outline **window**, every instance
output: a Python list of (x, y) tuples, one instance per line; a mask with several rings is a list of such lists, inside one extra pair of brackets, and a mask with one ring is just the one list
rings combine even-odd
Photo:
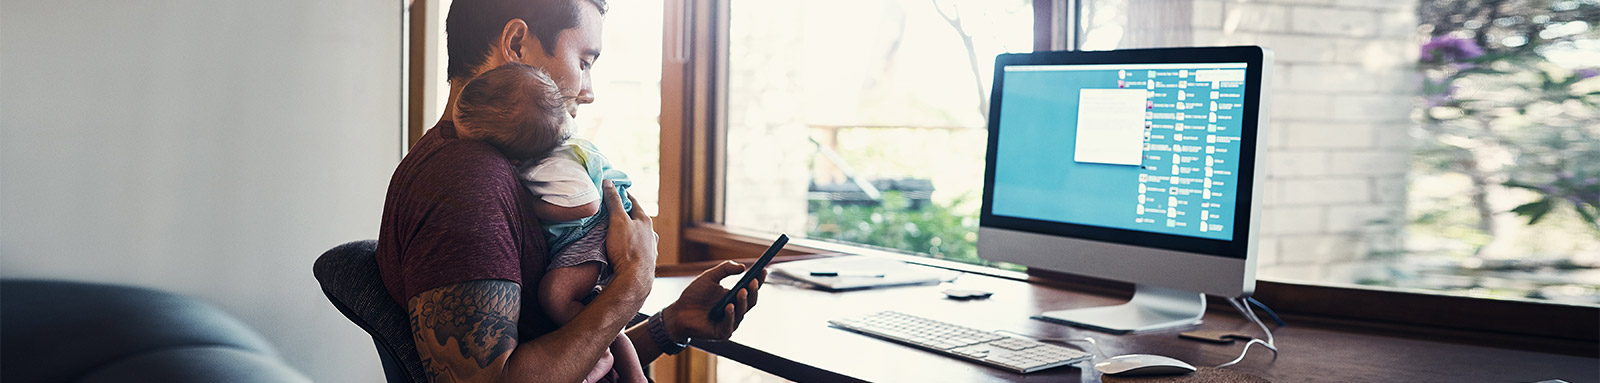
[[(1079, 1), (1077, 46), (1086, 50), (1251, 44), (1272, 47), (1276, 54), (1259, 266), (1261, 279), (1311, 284), (1395, 288), (1477, 297), (1600, 305), (1600, 187), (1597, 154), (1595, 57), (1600, 35), (1589, 22), (1600, 10), (1593, 1), (1536, 1), (1493, 7), (1470, 1), (1410, 1), (1349, 5), (1203, 0)], [(1031, 51), (1033, 6), (1029, 2), (885, 1), (861, 3), (744, 1), (728, 3), (725, 153), (722, 221), (727, 227), (777, 232), (977, 263), (974, 232), (981, 187), (985, 108), (994, 54)]]
[(1595, 220), (1600, 198), (1600, 113), (1596, 113), (1600, 35), (1591, 23), (1600, 12), (1600, 3), (1572, 1), (1476, 2), (1421, 0), (1352, 5), (1313, 5), (1226, 1), (1125, 1), (1085, 0), (1082, 47), (1089, 49), (1256, 44), (1273, 48), (1277, 56), (1271, 104), (1271, 135), (1258, 277), (1263, 280), (1399, 288), (1478, 297), (1543, 300), (1576, 304), (1600, 305), (1600, 228)]
[(729, 3), (727, 78), (727, 155), (726, 172), (725, 224), (732, 227), (781, 232), (977, 263), (975, 241), (984, 167), (985, 118), (995, 54), (1031, 51), (1033, 40), (1033, 3), (1027, 0), (988, 1), (948, 0), (805, 1), (747, 0)]
[(574, 134), (592, 140), (606, 155), (616, 168), (626, 172), (634, 184), (628, 190), (653, 217), (658, 212), (660, 176), (660, 128), (662, 41), (663, 8), (657, 2), (611, 1), (605, 19), (602, 40), (603, 47), (602, 58), (596, 61), (591, 73), (596, 102), (582, 107)]

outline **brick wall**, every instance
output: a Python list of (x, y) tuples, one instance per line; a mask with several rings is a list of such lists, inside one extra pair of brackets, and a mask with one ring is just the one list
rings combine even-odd
[(1263, 275), (1279, 278), (1323, 278), (1327, 264), (1359, 260), (1398, 247), (1397, 235), (1404, 222), (1406, 178), (1411, 150), (1412, 112), (1419, 84), (1413, 68), (1417, 56), (1415, 0), (1382, 1), (1277, 0), (1193, 0), (1194, 46), (1255, 44), (1272, 48), (1276, 55), (1271, 102), (1269, 135), (1260, 258)]

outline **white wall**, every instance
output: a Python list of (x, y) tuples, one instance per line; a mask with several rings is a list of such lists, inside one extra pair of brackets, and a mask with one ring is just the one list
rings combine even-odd
[(379, 382), (382, 374), (370, 339), (328, 304), (311, 274), (312, 261), (324, 250), (348, 240), (375, 238), (387, 180), (401, 154), (401, 0), (142, 0), (5, 0), (0, 5), (0, 276), (7, 278), (53, 278), (142, 285), (191, 295), (222, 307), (262, 332), (291, 364), (320, 382)]

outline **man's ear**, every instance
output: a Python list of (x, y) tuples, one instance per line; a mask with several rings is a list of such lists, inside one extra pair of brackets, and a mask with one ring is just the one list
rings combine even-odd
[(505, 25), (496, 46), (496, 52), (498, 57), (508, 63), (513, 62), (522, 62), (522, 57), (525, 52), (524, 44), (529, 34), (528, 27), (524, 20), (520, 19), (511, 19)]

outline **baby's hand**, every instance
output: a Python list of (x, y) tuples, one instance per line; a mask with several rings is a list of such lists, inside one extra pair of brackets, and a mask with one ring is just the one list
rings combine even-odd
[(614, 357), (608, 348), (605, 353), (604, 351), (601, 357), (588, 375), (584, 380), (585, 383), (593, 382), (597, 382), (608, 374), (613, 368), (615, 361)]

